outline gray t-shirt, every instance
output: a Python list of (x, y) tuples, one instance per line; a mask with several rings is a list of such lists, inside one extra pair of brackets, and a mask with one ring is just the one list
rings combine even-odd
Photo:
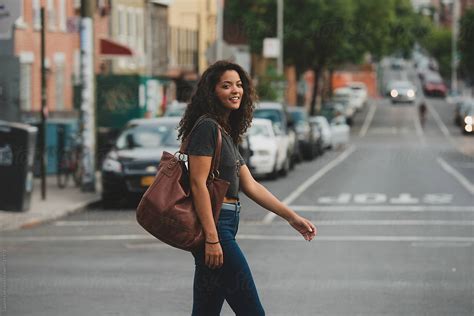
[[(220, 164), (218, 168), (219, 172), (219, 178), (228, 181), (230, 184), (225, 197), (238, 199), (239, 185), (239, 168), (246, 163), (239, 152), (237, 145), (233, 141), (231, 137), (221, 130), (222, 138), (222, 146)], [(187, 151), (188, 155), (205, 156), (213, 156), (217, 140), (217, 131), (218, 127), (216, 122), (210, 118), (205, 118), (199, 124), (192, 133), (189, 140)]]

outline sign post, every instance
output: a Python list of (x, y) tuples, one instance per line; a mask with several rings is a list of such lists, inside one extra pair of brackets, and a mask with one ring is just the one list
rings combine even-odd
[(95, 159), (96, 155), (95, 100), (95, 83), (94, 60), (94, 43), (93, 26), (94, 0), (82, 0), (81, 5), (81, 20), (80, 35), (81, 57), (81, 75), (82, 91), (81, 95), (82, 99), (81, 106), (81, 125), (82, 153), (81, 158), (83, 174), (82, 175), (82, 190), (86, 192), (95, 192)]

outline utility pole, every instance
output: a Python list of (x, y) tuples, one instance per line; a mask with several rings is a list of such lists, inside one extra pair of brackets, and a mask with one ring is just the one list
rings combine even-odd
[(223, 57), (223, 16), (224, 0), (216, 0), (217, 6), (217, 13), (216, 34), (216, 60), (221, 60)]
[(96, 134), (95, 97), (95, 80), (94, 57), (94, 46), (93, 19), (95, 7), (95, 0), (81, 0), (81, 20), (80, 35), (81, 57), (81, 84), (82, 88), (81, 97), (81, 124), (82, 155), (81, 160), (83, 173), (82, 176), (82, 191), (87, 192), (95, 192), (95, 178), (96, 138)]
[(283, 75), (283, 25), (284, 21), (283, 19), (284, 1), (282, 0), (277, 0), (277, 36), (279, 40), (279, 53), (277, 61), (277, 70), (279, 75)]
[(47, 106), (47, 91), (46, 68), (45, 61), (46, 57), (45, 50), (46, 45), (45, 36), (45, 11), (42, 5), (40, 10), (41, 28), (41, 51), (40, 55), (41, 61), (41, 117), (40, 134), (41, 136), (39, 140), (40, 154), (41, 154), (40, 159), (41, 188), (41, 193), (42, 201), (46, 199), (46, 134), (46, 123), (48, 111)]
[(451, 72), (451, 90), (454, 92), (458, 91), (458, 83), (457, 72), (458, 64), (459, 60), (458, 59), (457, 42), (459, 34), (459, 25), (460, 9), (460, 5), (459, 0), (452, 0), (452, 49)]

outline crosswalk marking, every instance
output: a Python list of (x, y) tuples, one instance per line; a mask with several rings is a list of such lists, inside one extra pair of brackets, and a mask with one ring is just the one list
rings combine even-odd
[(452, 206), (430, 205), (330, 205), (314, 205), (310, 206), (306, 205), (290, 205), (289, 207), (294, 210), (300, 212), (448, 212), (474, 212), (474, 206)]

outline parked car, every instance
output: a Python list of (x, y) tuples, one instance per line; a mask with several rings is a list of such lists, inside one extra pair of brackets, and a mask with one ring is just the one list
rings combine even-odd
[(174, 101), (168, 105), (165, 111), (164, 116), (171, 117), (182, 117), (187, 107), (187, 103)]
[(267, 119), (254, 118), (252, 124), (247, 133), (251, 149), (253, 154), (250, 158), (250, 169), (253, 175), (257, 177), (265, 177), (276, 178), (278, 174), (287, 172), (285, 164), (287, 161), (287, 149), (285, 145), (275, 133), (274, 127), (271, 121)]
[(330, 102), (325, 102), (323, 103), (319, 112), (318, 115), (323, 116), (330, 122), (333, 119), (338, 116), (343, 115), (344, 110), (344, 106), (340, 104), (333, 101), (328, 101)]
[(300, 155), (298, 148), (298, 144), (295, 131), (293, 129), (293, 125), (283, 105), (277, 102), (260, 102), (257, 106), (254, 112), (254, 117), (257, 118), (269, 119), (272, 123), (275, 134), (281, 142), (283, 142), (286, 149), (285, 167), (282, 173), (285, 175), (298, 159)]
[(474, 134), (473, 130), (474, 124), (474, 103), (469, 103), (469, 104), (465, 109), (461, 117), (461, 129), (462, 133), (467, 134)]
[(351, 89), (346, 87), (341, 87), (343, 88), (338, 88), (334, 90), (333, 95), (333, 101), (343, 106), (343, 113), (342, 113), (345, 117), (348, 125), (352, 125), (353, 121), (353, 118), (355, 114), (356, 108), (355, 100), (352, 97), (352, 91)]
[(319, 146), (318, 141), (320, 137), (319, 132), (314, 126), (310, 125), (307, 112), (303, 107), (289, 107), (288, 111), (292, 119), (294, 124), (300, 151), (304, 159), (311, 160), (319, 154), (320, 150)]
[(349, 143), (350, 137), (350, 128), (343, 117), (339, 116), (340, 117), (337, 117), (332, 120), (330, 125), (331, 129), (331, 134), (332, 146), (336, 147), (340, 145), (344, 145), (348, 143)]
[(102, 164), (102, 200), (105, 207), (115, 206), (120, 200), (135, 196), (140, 197), (153, 182), (162, 153), (165, 150), (173, 154), (179, 150), (180, 143), (177, 139), (177, 132), (176, 128), (180, 120), (180, 117), (167, 117), (165, 118), (141, 119), (131, 120), (119, 136), (113, 148), (107, 155)]
[(366, 84), (362, 82), (351, 82), (347, 85), (352, 91), (352, 97), (357, 110), (358, 110), (362, 109), (367, 102), (368, 98), (368, 92)]
[(430, 96), (446, 97), (448, 89), (443, 80), (439, 74), (434, 72), (432, 72), (424, 74), (423, 84), (422, 84), (425, 95)]
[(463, 118), (468, 109), (470, 108), (473, 103), (474, 105), (474, 100), (470, 98), (464, 97), (462, 98), (458, 98), (454, 103), (454, 124), (458, 126), (461, 126), (463, 122)]
[(390, 89), (390, 98), (392, 103), (400, 102), (404, 102), (413, 103), (416, 99), (416, 89), (415, 85), (411, 82), (407, 80), (400, 80), (394, 81), (389, 83)]
[(309, 118), (309, 120), (310, 124), (318, 128), (321, 136), (320, 138), (321, 140), (321, 145), (322, 151), (332, 148), (332, 137), (331, 128), (329, 123), (325, 116), (313, 116)]

